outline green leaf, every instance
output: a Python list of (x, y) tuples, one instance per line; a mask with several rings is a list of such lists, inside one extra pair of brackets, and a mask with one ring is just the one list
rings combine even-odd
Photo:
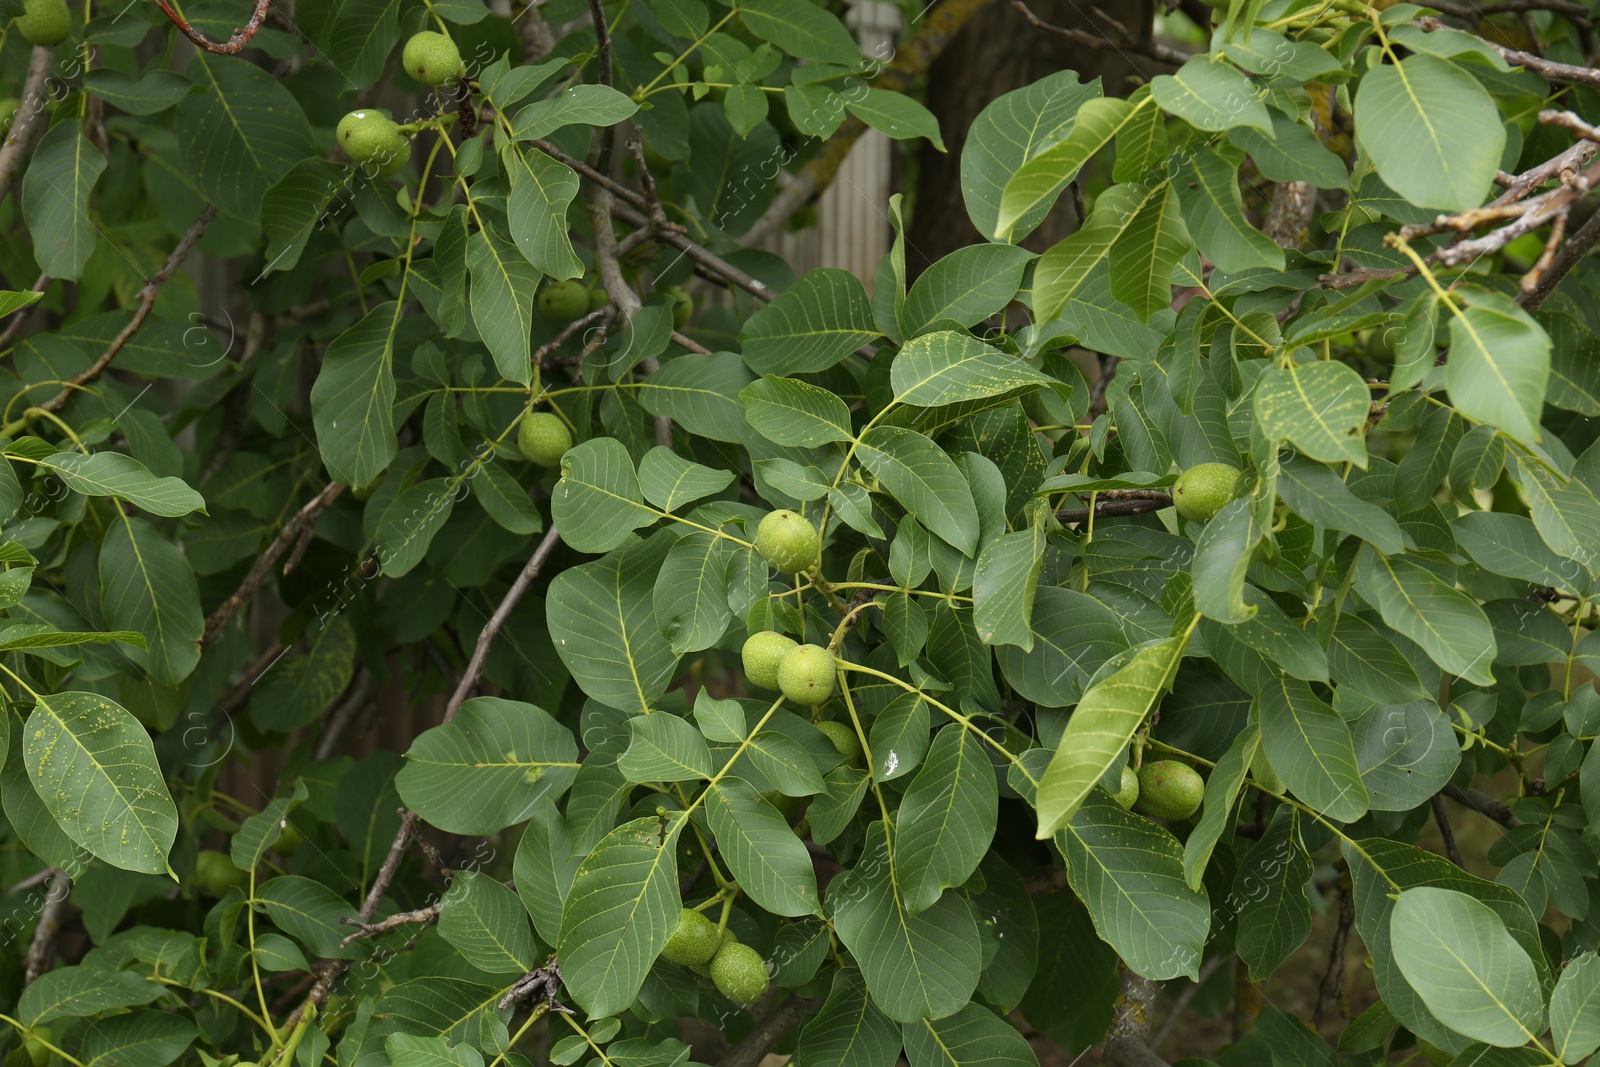
[(703, 532), (692, 531), (678, 540), (668, 553), (657, 576), (652, 600), (654, 613), (663, 635), (668, 638), (675, 653), (697, 652), (714, 646), (725, 633), (732, 617), (728, 602), (728, 542)]
[[(115, 631), (82, 633), (42, 630), (39, 624), (24, 624), (7, 625), (0, 633), (0, 651), (18, 650), (50, 649), (82, 644), (107, 644), (117, 642), (127, 643), (141, 649), (146, 648), (143, 634), (131, 631)], [(13, 574), (24, 574), (25, 570), (19, 569), (6, 573)]]
[(795, 1060), (813, 1067), (895, 1067), (901, 1050), (901, 1036), (898, 1028), (873, 1003), (859, 969), (841, 969), (835, 972), (830, 991), (820, 1010), (808, 1018), (800, 1032)]
[(397, 0), (344, 0), (333, 16), (328, 36), (329, 51), (341, 74), (354, 85), (366, 85), (376, 80), (383, 71), (384, 62), (396, 43), (399, 35), (397, 14), (400, 6)]
[(606, 128), (627, 119), (638, 111), (638, 106), (630, 97), (609, 86), (579, 83), (568, 87), (550, 99), (533, 102), (521, 108), (512, 119), (511, 137), (518, 140), (532, 140), (546, 137), (562, 127), (578, 124)]
[(740, 887), (758, 906), (775, 915), (796, 916), (815, 914), (819, 909), (819, 896), (812, 862), (805, 846), (778, 810), (742, 778), (723, 778), (708, 789), (705, 801), (707, 816), (720, 853)]
[(1244, 216), (1238, 178), (1238, 164), (1225, 158), (1213, 148), (1200, 148), (1180, 172), (1177, 185), (1183, 207), (1184, 220), (1199, 250), (1222, 271), (1234, 273), (1255, 267), (1283, 270), (1284, 250), (1249, 222)]
[(297, 780), (292, 793), (272, 800), (259, 812), (246, 818), (230, 841), (230, 858), (240, 870), (251, 871), (258, 865), (266, 852), (276, 844), (282, 835), (289, 814), (310, 796), (304, 780)]
[(1158, 981), (1182, 975), (1195, 979), (1211, 919), (1205, 892), (1190, 889), (1184, 880), (1182, 847), (1168, 831), (1148, 820), (1125, 810), (1101, 790), (1087, 797), (1055, 839), (1065, 857), (1069, 885), (1088, 908), (1096, 931), (1136, 973)]
[(990, 645), (1013, 644), (1025, 652), (1033, 651), (1035, 634), (1030, 624), (1038, 585), (1038, 577), (1047, 546), (1044, 529), (1039, 525), (1027, 529), (996, 535), (985, 541), (979, 553), (973, 579), (973, 623), (982, 641)]
[(1263, 981), (1271, 977), (1304, 942), (1311, 931), (1311, 907), (1305, 890), (1313, 874), (1313, 864), (1300, 839), (1298, 811), (1281, 807), (1264, 834), (1240, 863), (1233, 884), (1233, 898), (1243, 902), (1239, 905), (1237, 943), (1239, 956), (1247, 963), (1252, 980)]
[(1564, 967), (1551, 995), (1549, 1011), (1550, 1025), (1555, 1051), (1564, 1063), (1577, 1063), (1600, 1048), (1600, 957), (1593, 952), (1585, 952), (1571, 959)]
[(1165, 196), (1169, 183), (1161, 182), (1152, 187), (1129, 184), (1112, 186), (1098, 197), (1089, 218), (1080, 229), (1050, 248), (1036, 261), (1032, 281), (1032, 304), (1037, 321), (1048, 322), (1064, 316), (1080, 289), (1090, 282), (1148, 200), (1158, 193)]
[(1295, 795), (1336, 821), (1353, 822), (1368, 810), (1368, 795), (1359, 771), (1348, 726), (1332, 707), (1318, 699), (1305, 682), (1280, 675), (1260, 691), (1257, 704), (1263, 747), (1272, 767)]
[(1162, 182), (1147, 197), (1109, 250), (1111, 296), (1129, 306), (1140, 323), (1147, 323), (1156, 312), (1171, 308), (1172, 271), (1191, 243), (1180, 209), (1178, 196), (1171, 182)]
[(1200, 819), (1184, 844), (1184, 864), (1185, 880), (1190, 889), (1200, 890), (1207, 865), (1218, 842), (1232, 829), (1236, 802), (1246, 776), (1260, 747), (1260, 731), (1253, 722), (1238, 732), (1208, 778)]
[(100, 547), (99, 572), (101, 606), (108, 626), (120, 630), (133, 630), (144, 634), (148, 651), (128, 650), (123, 653), (162, 684), (176, 686), (192, 673), (200, 658), (199, 643), (205, 627), (195, 575), (181, 551), (142, 519), (127, 518), (112, 524)]
[[(1571, 479), (1564, 480), (1536, 462), (1519, 458), (1520, 481), (1527, 498), (1534, 526), (1546, 545), (1558, 554), (1580, 562), (1593, 574), (1600, 573), (1600, 548), (1592, 534), (1600, 523), (1600, 501), (1583, 481)], [(1563, 565), (1563, 587), (1571, 585), (1576, 577)]]
[(1275, 111), (1271, 113), (1272, 130), (1270, 135), (1252, 128), (1236, 127), (1229, 131), (1228, 140), (1248, 154), (1264, 176), (1275, 182), (1306, 181), (1320, 188), (1349, 190), (1350, 180), (1344, 161), (1321, 144), (1313, 130), (1290, 116)]
[(924, 1019), (903, 1024), (902, 1030), (907, 1060), (911, 1067), (1037, 1067), (1039, 1062), (1029, 1042), (1013, 1025), (982, 1005), (973, 1002), (954, 1015), (940, 1020)]
[(971, 327), (1000, 312), (1016, 295), (1027, 265), (1034, 257), (1030, 251), (1011, 245), (977, 245), (959, 249), (944, 257), (924, 271), (913, 284), (901, 309), (899, 325), (903, 336), (910, 339), (941, 324)]
[(153, 1009), (115, 1015), (98, 1020), (86, 1030), (80, 1056), (86, 1067), (165, 1067), (182, 1056), (197, 1036), (196, 1025), (185, 1017)]
[(1500, 163), (1506, 133), (1493, 100), (1478, 81), (1456, 65), (1427, 54), (1411, 54), (1397, 64), (1384, 64), (1362, 76), (1354, 106), (1356, 139), (1363, 155), (1372, 160), (1385, 184), (1417, 206), (1446, 211), (1468, 210), (1482, 203)]
[(665, 713), (637, 716), (627, 720), (631, 741), (618, 762), (618, 768), (629, 780), (639, 782), (674, 782), (713, 778), (714, 770), (710, 753), (702, 736), (692, 725), (675, 715)]
[(501, 375), (511, 381), (527, 385), (531, 375), (531, 337), (534, 326), (534, 302), (541, 273), (518, 248), (493, 229), (476, 230), (469, 238), (466, 257), (471, 277), (471, 306), (472, 318)]
[(563, 909), (582, 856), (575, 853), (566, 821), (553, 805), (541, 805), (536, 807), (520, 839), (514, 861), (514, 878), (518, 894), (530, 915), (539, 936), (552, 945), (559, 941)]
[(875, 1003), (889, 1019), (904, 1023), (951, 1016), (968, 1004), (980, 978), (981, 950), (976, 925), (966, 904), (957, 894), (945, 893), (934, 905), (916, 915), (908, 911), (896, 890), (886, 832), (879, 821), (868, 828), (866, 845), (856, 866), (833, 879), (828, 894), (837, 935), (859, 964)]
[(894, 855), (895, 877), (906, 910), (915, 915), (932, 906), (947, 888), (963, 885), (977, 868), (992, 840), (998, 812), (998, 795), (995, 773), (982, 741), (962, 724), (954, 722), (938, 732), (921, 767), (907, 789), (897, 814)]
[(503, 154), (510, 183), (506, 204), (507, 219), (510, 236), (527, 261), (544, 274), (559, 280), (582, 277), (584, 267), (574, 252), (567, 230), (568, 208), (580, 189), (578, 177), (570, 168), (537, 149), (520, 150), (510, 147)]
[(21, 993), (16, 1006), (16, 1014), (26, 1027), (37, 1027), (60, 1018), (82, 1018), (117, 1009), (147, 1004), (163, 994), (163, 988), (137, 974), (102, 966), (78, 965), (59, 968), (41, 975)]
[(396, 449), (392, 409), (396, 390), (392, 363), (394, 332), (400, 320), (400, 306), (390, 301), (377, 306), (328, 345), (311, 396), (313, 419), (323, 462), (333, 479), (354, 487), (369, 486), (393, 459)]
[(680, 814), (627, 821), (609, 832), (580, 864), (563, 912), (561, 936), (557, 951), (567, 992), (593, 1019), (615, 1014), (630, 1006), (675, 927), (680, 909), (675, 843), (684, 823)]
[(1190, 57), (1175, 75), (1158, 75), (1151, 81), (1152, 95), (1159, 106), (1201, 130), (1220, 131), (1240, 126), (1249, 126), (1270, 134), (1272, 127), (1269, 113), (1251, 83), (1235, 68), (1206, 55)]
[(482, 1067), (484, 1061), (481, 1053), (465, 1041), (452, 1046), (446, 1038), (434, 1036), (420, 1036), (404, 1033), (390, 1033), (385, 1040), (384, 1049), (393, 1067)]
[(547, 624), (558, 654), (584, 692), (604, 704), (634, 714), (649, 711), (674, 674), (678, 660), (658, 626), (652, 606), (654, 578), (667, 546), (646, 541), (620, 554), (561, 572), (551, 583), (546, 599)]
[(1400, 705), (1376, 705), (1351, 724), (1352, 739), (1360, 772), (1373, 810), (1408, 811), (1425, 802), (1447, 784), (1460, 763), (1461, 751), (1446, 715), (1432, 701), (1416, 700)]
[(1348, 462), (1366, 470), (1368, 457), (1363, 431), (1371, 408), (1371, 392), (1359, 373), (1343, 363), (1322, 360), (1276, 367), (1264, 374), (1255, 391), (1254, 410), (1261, 431), (1273, 440), (1288, 440), (1307, 457), (1325, 463)]
[(452, 833), (488, 835), (524, 820), (545, 799), (559, 796), (573, 780), (577, 770), (578, 749), (570, 733), (543, 710), (530, 704), (494, 697), (477, 697), (463, 703), (452, 721), (423, 732), (406, 752), (406, 763), (395, 783), (405, 804), (437, 828)]
[(1329, 466), (1300, 457), (1295, 457), (1282, 462), (1277, 485), (1279, 495), (1291, 510), (1315, 525), (1355, 534), (1386, 554), (1394, 555), (1404, 551), (1405, 545), (1399, 525), (1390, 514), (1378, 506), (1355, 495)]
[(667, 417), (693, 434), (717, 441), (742, 443), (747, 433), (740, 392), (754, 380), (738, 354), (724, 352), (711, 354), (691, 353), (665, 362), (658, 371), (648, 376), (639, 392), (639, 404), (650, 414)]
[(1494, 426), (1519, 441), (1530, 442), (1540, 439), (1539, 424), (1550, 374), (1550, 338), (1532, 316), (1502, 295), (1469, 290), (1472, 305), (1451, 317), (1451, 344), (1445, 376), (1452, 404), (1470, 419)]
[(337, 197), (346, 191), (354, 173), (351, 168), (316, 157), (301, 160), (265, 192), (261, 206), (261, 223), (268, 240), (261, 277), (276, 271), (292, 270), (298, 263), (309, 241), (317, 231), (327, 209)]
[[(1063, 132), (1046, 134), (1041, 143), (1016, 159), (1017, 144), (990, 150), (997, 154), (1004, 150), (1013, 169), (1002, 188), (993, 228), (982, 231), (996, 241), (1018, 240), (1039, 223), (1061, 192), (1093, 155), (1109, 144), (1140, 113), (1151, 108), (1147, 101), (1136, 107), (1116, 97), (1100, 98), (1095, 84), (1093, 98), (1081, 100), (1070, 125), (1063, 123), (1054, 101), (1045, 112), (1063, 126)], [(1034, 129), (1013, 120), (996, 132), (996, 137), (1035, 133)], [(1085, 89), (1075, 85), (1064, 87), (1064, 103), (1077, 103)]]
[[(823, 268), (808, 272), (781, 295), (748, 319), (739, 337), (744, 361), (762, 375), (812, 373), (825, 370), (880, 336), (874, 323), (869, 300), (862, 282), (847, 270)], [(787, 3), (810, 5), (806, 0), (783, 0)]]
[(322, 883), (307, 877), (290, 874), (270, 879), (256, 888), (254, 903), (283, 931), (300, 941), (316, 956), (348, 960), (360, 952), (359, 946), (341, 947), (341, 943), (354, 929), (341, 920), (358, 918), (358, 911)]
[(440, 903), (438, 923), (441, 936), (458, 950), (470, 964), (486, 973), (521, 976), (539, 965), (538, 949), (528, 926), (528, 916), (514, 892), (499, 881), (479, 871), (460, 871), (455, 874)]
[(1025, 653), (1016, 645), (997, 646), (996, 655), (1007, 682), (1025, 698), (1046, 707), (1064, 707), (1078, 702), (1092, 678), (1103, 664), (1130, 646), (1116, 613), (1097, 598), (1078, 591), (1055, 586), (1040, 586), (1036, 591), (1031, 626), (1034, 636), (1034, 649)]
[(1403, 556), (1388, 557), (1369, 545), (1363, 545), (1355, 563), (1356, 588), (1365, 600), (1377, 607), (1387, 625), (1420, 645), (1439, 666), (1478, 685), (1493, 685), (1490, 669), (1497, 652), (1493, 631), (1481, 608), (1471, 597), (1447, 584), (1433, 572)]
[(512, 533), (524, 536), (541, 532), (543, 528), (543, 519), (524, 486), (505, 468), (492, 461), (485, 461), (471, 480), (473, 495), (489, 516), (502, 527)]
[(36, 146), (22, 183), (22, 213), (28, 227), (33, 255), (41, 270), (49, 276), (71, 280), (79, 279), (99, 236), (88, 209), (91, 191), (108, 164), (105, 156), (84, 136), (80, 120), (68, 120), (53, 125)]
[(281, 80), (261, 67), (226, 56), (196, 55), (187, 72), (200, 91), (189, 93), (179, 102), (173, 127), (178, 137), (178, 162), (209, 199), (230, 215), (253, 222), (260, 216), (265, 193), (300, 161), (313, 154), (311, 131), (303, 109)]
[(582, 552), (605, 553), (626, 542), (633, 531), (654, 524), (660, 516), (644, 503), (633, 461), (625, 445), (615, 438), (603, 437), (583, 442), (570, 449), (561, 459), (562, 476), (551, 496), (552, 518), (568, 546)]
[[(960, 161), (961, 189), (969, 217), (978, 232), (988, 238), (1002, 232), (998, 225), (1001, 199), (1008, 182), (1029, 159), (1062, 140), (1073, 127), (1083, 105), (1101, 95), (1098, 80), (1081, 85), (1076, 71), (1062, 70), (1007, 93), (988, 103), (973, 121), (963, 142)], [(1013, 240), (1021, 240), (1041, 222), (1054, 201), (1052, 197), (1008, 224)]]
[(1036, 389), (1052, 384), (1052, 380), (1015, 357), (982, 342), (963, 332), (941, 331), (921, 335), (910, 341), (898, 352), (890, 371), (890, 382), (899, 403), (919, 407), (933, 407)]
[(1545, 1028), (1544, 1000), (1534, 964), (1494, 911), (1469, 895), (1445, 888), (1417, 887), (1402, 891), (1392, 913), (1391, 934), (1394, 955), (1401, 971), (1435, 1016), (1458, 1033), (1497, 1047), (1517, 1047), (1535, 1039)]
[(666, 511), (671, 511), (683, 504), (720, 492), (731, 484), (736, 477), (732, 471), (710, 468), (681, 458), (668, 447), (657, 446), (646, 454), (639, 464), (639, 481), (645, 499)]
[(847, 110), (872, 128), (896, 140), (926, 138), (940, 152), (946, 151), (936, 116), (923, 105), (905, 94), (869, 86), (858, 96), (854, 94), (845, 97)]
[(1104, 774), (1121, 755), (1136, 730), (1171, 685), (1187, 643), (1186, 635), (1140, 644), (1111, 659), (1100, 671), (1073, 713), (1041, 781), (1036, 800), (1039, 822), (1036, 836), (1044, 840), (1068, 825)]
[(264, 675), (253, 680), (255, 690), (251, 698), (251, 717), (260, 729), (289, 732), (310, 724), (332, 705), (348, 686), (353, 675), (357, 641), (355, 630), (346, 618), (341, 615), (331, 618), (311, 635), (306, 655), (280, 659)]
[(90, 693), (71, 692), (39, 696), (24, 730), (23, 759), (35, 790), (59, 825), (76, 842), (113, 867), (153, 874), (169, 872), (167, 857), (177, 834), (177, 814), (146, 730), (127, 710), (108, 698)]
[(374, 535), (375, 553), (386, 577), (397, 578), (407, 574), (423, 561), (433, 540), (444, 527), (453, 511), (461, 487), (459, 479), (442, 477), (422, 481), (407, 488), (396, 497), (383, 512)]
[(1227, 624), (1243, 623), (1253, 618), (1260, 605), (1245, 601), (1245, 574), (1265, 533), (1255, 519), (1255, 502), (1246, 497), (1231, 502), (1205, 525), (1196, 541), (1191, 569), (1195, 610), (1204, 616)]
[(746, 421), (764, 437), (780, 445), (813, 448), (836, 441), (847, 441), (853, 439), (849, 409), (837, 395), (811, 384), (785, 377), (763, 377), (743, 389), (740, 394)]
[(862, 434), (857, 452), (861, 462), (912, 516), (967, 557), (976, 556), (980, 530), (977, 511), (968, 482), (950, 457), (928, 438), (907, 428), (879, 425)]
[(770, 42), (796, 58), (838, 64), (853, 69), (861, 64), (861, 49), (841, 21), (808, 0), (741, 0), (736, 9), (743, 19), (745, 25), (756, 37)]

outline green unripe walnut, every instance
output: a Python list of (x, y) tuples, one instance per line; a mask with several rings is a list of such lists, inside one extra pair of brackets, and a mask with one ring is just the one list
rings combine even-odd
[(458, 47), (448, 35), (431, 31), (422, 31), (411, 37), (403, 50), (403, 63), (406, 70), (412, 77), (423, 84), (435, 86), (443, 85), (460, 77), (464, 72), (464, 67)]
[(797, 647), (797, 642), (783, 634), (768, 631), (751, 634), (740, 651), (745, 678), (754, 684), (764, 689), (778, 689), (778, 670), (786, 655)]
[(858, 761), (862, 754), (862, 746), (858, 737), (854, 730), (842, 722), (824, 721), (815, 724), (817, 729), (828, 739), (838, 753), (845, 758), (846, 762), (853, 765)]
[(409, 146), (395, 123), (383, 113), (370, 109), (363, 109), (348, 113), (339, 123), (336, 129), (336, 138), (340, 147), (349, 158), (358, 163), (376, 162), (382, 164), (390, 160), (402, 147), (409, 152)]
[(245, 888), (248, 884), (248, 874), (235, 866), (228, 855), (216, 850), (202, 850), (197, 856), (193, 876), (195, 888), (208, 897), (221, 898), (234, 886)]
[(609, 295), (602, 285), (596, 284), (588, 289), (590, 311), (597, 311), (605, 307), (610, 301)]
[(24, 0), (24, 13), (15, 20), (16, 27), (30, 44), (46, 46), (58, 45), (70, 35), (72, 24), (71, 15), (66, 0)]
[(816, 561), (820, 544), (820, 539), (816, 528), (802, 516), (791, 510), (782, 509), (768, 513), (759, 523), (754, 544), (758, 552), (773, 565), (784, 573), (796, 573), (809, 567)]
[(533, 412), (524, 416), (518, 428), (517, 442), (519, 450), (528, 460), (545, 467), (558, 467), (562, 457), (572, 446), (572, 437), (565, 423), (557, 416), (548, 412)]
[(540, 314), (549, 321), (565, 324), (581, 318), (590, 312), (590, 295), (586, 287), (578, 280), (552, 281), (539, 292), (536, 303)]
[(1175, 506), (1182, 516), (1192, 521), (1205, 522), (1210, 520), (1239, 495), (1243, 485), (1243, 473), (1235, 468), (1221, 463), (1203, 463), (1190, 468), (1181, 474), (1174, 485), (1172, 495)]
[(1178, 761), (1164, 760), (1145, 764), (1138, 773), (1140, 793), (1139, 802), (1143, 811), (1150, 816), (1166, 820), (1181, 820), (1189, 818), (1200, 807), (1204, 794), (1204, 781), (1194, 769)]
[(668, 286), (662, 290), (662, 294), (668, 298), (670, 308), (672, 312), (674, 329), (681, 330), (687, 326), (694, 310), (694, 302), (685, 289), (679, 286)]
[(280, 835), (274, 847), (275, 851), (286, 856), (293, 852), (305, 841), (305, 837), (297, 827), (286, 819), (282, 822)]
[(1125, 765), (1121, 768), (1120, 787), (1114, 795), (1116, 802), (1125, 809), (1131, 809), (1140, 798), (1140, 782), (1139, 775), (1130, 767)]
[(711, 962), (711, 977), (718, 990), (731, 1001), (743, 1005), (756, 1003), (766, 995), (770, 984), (765, 962), (757, 951), (736, 941), (722, 945)]
[(376, 174), (381, 177), (393, 177), (404, 171), (410, 163), (412, 152), (411, 143), (396, 129), (394, 137), (388, 145), (381, 149), (375, 157), (367, 162), (377, 165)]
[(706, 964), (716, 955), (721, 938), (717, 925), (700, 913), (684, 907), (680, 912), (677, 925), (662, 951), (662, 956), (672, 963), (689, 966)]
[(827, 649), (817, 645), (803, 644), (788, 652), (780, 663), (777, 680), (779, 689), (787, 699), (807, 707), (821, 705), (831, 697), (836, 683), (834, 655)]

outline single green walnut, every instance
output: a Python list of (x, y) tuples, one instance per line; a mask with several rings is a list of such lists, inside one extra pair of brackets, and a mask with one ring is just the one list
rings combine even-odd
[(781, 509), (769, 513), (759, 523), (754, 544), (758, 552), (781, 572), (794, 573), (807, 569), (816, 561), (820, 544), (820, 539), (816, 528), (802, 516), (791, 510)]
[(305, 841), (305, 837), (293, 823), (286, 819), (281, 822), (280, 836), (273, 847), (279, 854), (286, 856), (294, 852)]
[(388, 145), (381, 149), (375, 157), (367, 162), (376, 166), (376, 174), (381, 177), (393, 177), (404, 171), (410, 163), (412, 152), (411, 143), (396, 129), (394, 137)]
[(54, 46), (60, 44), (71, 33), (72, 21), (66, 0), (23, 0), (23, 14), (17, 17), (15, 24), (22, 35), (31, 45)]
[(1120, 778), (1120, 787), (1114, 795), (1116, 802), (1125, 809), (1131, 809), (1140, 798), (1140, 782), (1139, 775), (1129, 766), (1123, 765)]
[(785, 656), (797, 647), (797, 642), (785, 635), (769, 631), (754, 633), (747, 639), (740, 652), (745, 678), (757, 686), (767, 689), (777, 689), (779, 668)]
[(1204, 794), (1204, 781), (1194, 769), (1178, 761), (1164, 760), (1147, 763), (1138, 772), (1140, 806), (1145, 813), (1153, 817), (1168, 820), (1181, 820), (1189, 818), (1200, 807)]
[(846, 762), (853, 765), (860, 759), (863, 749), (856, 732), (849, 726), (841, 722), (833, 721), (824, 721), (815, 724), (817, 729), (829, 740), (837, 752), (845, 758)]
[(737, 941), (725, 941), (711, 961), (711, 977), (718, 990), (731, 1001), (743, 1005), (753, 1004), (763, 998), (771, 984), (765, 962), (757, 951)]
[(761, 794), (762, 798), (774, 807), (783, 818), (786, 823), (792, 822), (799, 809), (799, 798), (790, 797), (776, 790), (769, 790)]
[(523, 417), (518, 427), (517, 444), (524, 457), (537, 464), (547, 467), (558, 467), (562, 457), (572, 446), (572, 437), (565, 423), (557, 416), (548, 412), (531, 412)]
[(446, 84), (460, 77), (464, 72), (464, 67), (458, 47), (448, 35), (432, 31), (423, 31), (411, 36), (403, 51), (403, 63), (407, 72), (418, 81), (426, 85), (437, 86)]
[(0, 100), (0, 124), (8, 123), (14, 119), (21, 106), (20, 101), (13, 97), (8, 97)]
[(376, 162), (381, 165), (399, 151), (402, 145), (409, 151), (409, 145), (391, 118), (374, 109), (361, 109), (349, 113), (341, 119), (336, 129), (336, 139), (340, 147), (351, 160), (358, 163)]
[(226, 854), (216, 850), (203, 850), (198, 853), (193, 875), (193, 884), (198, 891), (208, 897), (219, 898), (227, 894), (228, 890), (236, 886), (243, 888), (248, 885), (248, 875), (233, 864), (231, 858)]
[(679, 286), (669, 286), (662, 289), (662, 294), (668, 298), (670, 307), (672, 312), (674, 329), (681, 330), (687, 326), (694, 310), (694, 302), (685, 289)]
[(605, 307), (610, 301), (609, 295), (601, 284), (596, 283), (588, 288), (589, 311), (597, 311)]
[(1175, 506), (1182, 516), (1192, 521), (1205, 522), (1216, 516), (1224, 507), (1238, 496), (1243, 486), (1243, 472), (1224, 463), (1201, 463), (1181, 473), (1173, 488), (1172, 495)]
[(701, 913), (685, 907), (680, 912), (677, 925), (662, 951), (662, 956), (670, 962), (682, 965), (706, 964), (717, 952), (721, 938), (717, 925)]
[(590, 295), (583, 282), (576, 280), (550, 282), (539, 292), (536, 303), (540, 314), (549, 321), (565, 324), (577, 320), (590, 312)]
[(779, 689), (787, 699), (807, 707), (821, 705), (831, 697), (836, 683), (834, 654), (826, 648), (810, 644), (802, 644), (788, 652), (780, 663), (777, 679)]

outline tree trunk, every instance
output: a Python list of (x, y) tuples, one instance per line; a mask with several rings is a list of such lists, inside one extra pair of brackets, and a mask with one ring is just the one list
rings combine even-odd
[[(1100, 76), (1105, 95), (1125, 96), (1140, 83), (1171, 67), (1130, 51), (1087, 47), (1030, 26), (1023, 14), (1005, 2), (994, 6), (967, 25), (931, 67), (926, 96), (928, 106), (938, 118), (949, 152), (940, 153), (924, 142), (919, 154), (915, 204), (908, 230), (908, 270), (914, 275), (955, 249), (984, 240), (968, 219), (960, 184), (960, 157), (971, 123), (987, 102), (1062, 69), (1076, 70), (1084, 83)], [(1070, 0), (1030, 0), (1029, 7), (1046, 23), (1115, 38), (1117, 31), (1095, 20), (1093, 5), (1079, 5)], [(1041, 251), (1075, 229), (1077, 221), (1071, 197), (1064, 195), (1045, 221), (1023, 244)], [(1099, 9), (1148, 40), (1156, 0), (1109, 0)]]

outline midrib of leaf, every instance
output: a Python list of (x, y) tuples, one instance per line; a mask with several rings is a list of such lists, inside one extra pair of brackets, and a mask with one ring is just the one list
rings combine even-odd
[[(1441, 167), (1448, 169), (1448, 159), (1434, 127), (1401, 62), (1396, 59), (1393, 65), (1405, 91), (1406, 95), (1414, 107), (1426, 130), (1433, 148), (1433, 153)], [(1395, 58), (1392, 49), (1386, 49), (1390, 57)]]
[(208, 63), (202, 58), (198, 63), (211, 83), (213, 91), (244, 146), (247, 153), (259, 172), (266, 174), (267, 170), (256, 152), (252, 139), (246, 135), (244, 129), (221, 86), (220, 82), (216, 79)]
[(1467, 973), (1472, 981), (1505, 1016), (1514, 1022), (1527, 1041), (1537, 1043), (1537, 1036), (1529, 1031), (1524, 1023), (1514, 1014), (1500, 997), (1484, 983), (1482, 979), (1463, 957), (1457, 953), (1445, 938), (1436, 936), (1432, 939), (1438, 944), (1440, 950), (1459, 965), (1461, 970)]
[[(144, 811), (125, 795), (124, 790), (97, 757), (77, 736), (49, 703), (47, 698), (39, 701), (36, 707), (43, 710), (55, 724), (59, 733), (70, 739), (72, 744), (90, 763), (122, 803), (127, 817), (131, 818), (151, 848), (159, 855), (163, 851), (159, 843), (150, 834), (139, 814)], [(53, 754), (56, 742), (52, 742), (48, 751)], [(136, 789), (135, 798), (140, 793)]]
[(1385, 571), (1389, 576), (1395, 590), (1427, 629), (1439, 640), (1448, 644), (1448, 640), (1442, 632), (1435, 628), (1427, 615), (1411, 597), (1386, 556), (1374, 550), (1373, 554), (1377, 556)]

